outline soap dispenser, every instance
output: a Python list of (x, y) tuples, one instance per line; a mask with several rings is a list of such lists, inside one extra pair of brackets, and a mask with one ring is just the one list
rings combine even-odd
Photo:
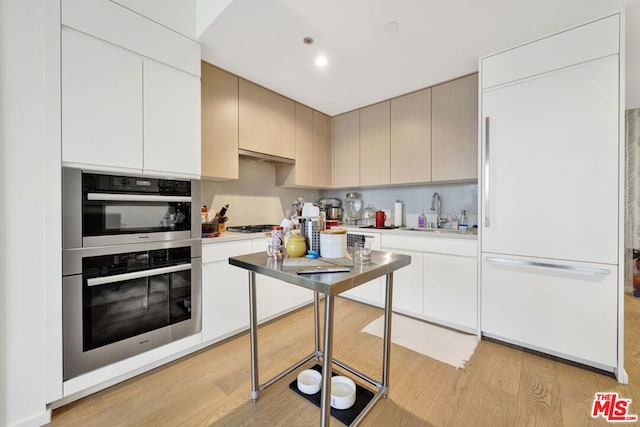
[(418, 228), (425, 228), (426, 226), (426, 217), (424, 211), (423, 209), (418, 217)]
[(462, 210), (459, 222), (459, 229), (464, 230), (468, 230), (468, 226), (467, 219), (466, 210)]

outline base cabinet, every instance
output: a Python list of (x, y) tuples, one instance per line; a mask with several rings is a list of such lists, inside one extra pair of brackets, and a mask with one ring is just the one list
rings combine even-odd
[[(340, 295), (354, 300), (379, 307), (384, 307), (384, 301), (386, 282), (385, 277), (381, 277), (351, 289), (341, 294)], [(372, 250), (381, 250), (381, 237), (379, 233), (356, 233), (348, 232), (348, 235), (355, 236), (355, 235), (364, 236), (365, 239), (370, 239)]]
[(424, 281), (423, 314), (429, 318), (451, 327), (473, 331), (477, 330), (478, 316), (477, 278), (478, 274), (477, 258), (435, 253), (425, 253), (423, 257), (424, 269)]
[[(259, 322), (269, 320), (310, 302), (313, 300), (313, 292), (305, 288), (290, 284), (286, 282), (262, 275), (256, 274), (256, 281), (257, 314)], [(258, 252), (265, 250), (265, 242), (264, 238), (252, 240), (252, 252)]]
[(393, 307), (395, 311), (466, 332), (478, 333), (478, 291), (477, 240), (467, 239), (418, 237), (414, 236), (383, 235), (382, 250), (410, 255), (412, 259), (411, 265), (394, 272), (394, 288)]
[(423, 308), (424, 276), (423, 253), (416, 251), (393, 249), (392, 252), (411, 256), (411, 264), (394, 272), (393, 297), (393, 310), (409, 314), (422, 314)]
[(203, 250), (202, 295), (202, 341), (204, 342), (223, 339), (249, 327), (249, 307), (248, 274), (245, 270), (229, 265), (228, 257), (250, 253), (252, 249), (250, 241), (224, 243), (204, 245)]

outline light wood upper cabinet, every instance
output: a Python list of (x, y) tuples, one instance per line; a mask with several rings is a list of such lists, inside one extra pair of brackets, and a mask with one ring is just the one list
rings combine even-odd
[(398, 97), (391, 100), (391, 139), (390, 162), (390, 178), (391, 184), (426, 182), (431, 181), (431, 88)]
[(295, 103), (295, 165), (278, 165), (276, 171), (276, 184), (280, 186), (286, 186), (290, 187), (301, 186), (311, 186), (313, 183), (313, 176), (312, 169), (313, 165), (312, 142), (313, 113), (311, 108)]
[(312, 162), (312, 181), (314, 186), (327, 188), (331, 187), (332, 182), (331, 177), (331, 161), (332, 157), (331, 130), (331, 117), (314, 110), (312, 114), (312, 153), (313, 157)]
[(478, 100), (478, 74), (468, 76), (439, 85), (432, 88), (432, 181), (469, 180), (478, 178), (478, 150), (477, 146)]
[(240, 78), (239, 83), (239, 148), (256, 152), (288, 158), (295, 158), (295, 103), (291, 100), (246, 80)]
[(390, 101), (386, 101), (361, 109), (360, 112), (360, 185), (365, 186), (390, 184)]
[(202, 93), (201, 103), (202, 121), (202, 139), (201, 143), (202, 155), (202, 176), (207, 178), (226, 179), (239, 179), (238, 142), (238, 77), (202, 61), (201, 75)]
[(295, 165), (278, 165), (276, 173), (277, 185), (286, 186), (320, 187), (331, 188), (331, 118), (306, 106), (296, 104), (296, 142)]
[(357, 109), (351, 112), (336, 116), (332, 118), (333, 130), (333, 186), (337, 188), (344, 187), (360, 186), (360, 113)]

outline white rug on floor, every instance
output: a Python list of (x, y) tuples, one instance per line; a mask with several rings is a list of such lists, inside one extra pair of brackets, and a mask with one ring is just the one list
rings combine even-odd
[[(392, 318), (392, 328), (391, 341), (395, 344), (402, 346), (458, 368), (463, 368), (474, 352), (478, 342), (476, 336), (457, 332), (404, 316), (393, 313)], [(382, 338), (384, 327), (384, 316), (380, 316), (362, 329), (363, 332)]]

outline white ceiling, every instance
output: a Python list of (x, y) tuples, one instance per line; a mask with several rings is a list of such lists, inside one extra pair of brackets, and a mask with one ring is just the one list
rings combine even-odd
[[(480, 57), (619, 10), (639, 0), (449, 0), (233, 0), (201, 35), (202, 56), (204, 60), (332, 116), (476, 71)], [(325, 54), (329, 62), (323, 69), (315, 65), (315, 56), (320, 53)], [(387, 22), (398, 22), (397, 32), (387, 32), (384, 27)], [(302, 41), (307, 35), (315, 38), (314, 45), (305, 45)], [(627, 41), (627, 57), (631, 49)]]

